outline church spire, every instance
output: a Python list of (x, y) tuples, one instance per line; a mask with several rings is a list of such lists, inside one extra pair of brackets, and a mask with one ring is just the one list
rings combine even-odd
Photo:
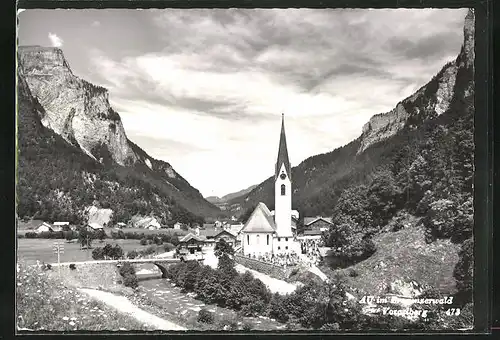
[(291, 168), (289, 160), (287, 148), (285, 131), (284, 124), (284, 115), (282, 112), (282, 120), (281, 131), (280, 135), (279, 148), (277, 160), (275, 172), (275, 180), (278, 178), (280, 169), (283, 163), (285, 166), (285, 170), (286, 168), (287, 175), (290, 179), (291, 181)]

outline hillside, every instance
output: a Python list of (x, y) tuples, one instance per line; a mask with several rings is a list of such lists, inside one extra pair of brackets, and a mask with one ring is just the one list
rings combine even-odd
[(127, 139), (120, 117), (109, 105), (107, 91), (74, 76), (65, 60), (61, 50), (53, 48), (28, 47), (19, 49), (18, 90), (18, 137), (19, 141), (18, 168), (18, 213), (21, 218), (37, 218), (50, 221), (57, 220), (81, 221), (85, 219), (82, 211), (89, 205), (114, 209), (114, 220), (126, 222), (135, 214), (157, 216), (163, 225), (178, 220), (188, 223), (202, 220), (202, 216), (216, 216), (222, 212), (203, 198), (200, 192), (194, 188), (167, 163), (151, 157), (138, 146)]
[[(458, 57), (444, 66), (436, 76), (414, 94), (398, 103), (394, 109), (389, 112), (375, 115), (366, 123), (360, 136), (346, 145), (327, 153), (310, 157), (292, 169), (294, 193), (293, 208), (299, 210), (302, 216), (331, 215), (338, 200), (345, 188), (358, 184), (370, 182), (372, 174), (380, 168), (387, 168), (398, 174), (402, 172), (397, 163), (404, 160), (406, 168), (414, 161), (420, 147), (428, 141), (431, 131), (439, 126), (444, 127), (453, 126), (464, 109), (463, 101), (470, 96), (468, 84), (471, 79), (470, 71), (474, 58), (473, 42), (474, 34), (473, 17), (471, 13), (466, 20), (464, 31), (464, 45)], [(270, 209), (274, 209), (274, 190), (272, 176), (248, 193), (229, 200), (228, 204), (244, 211), (252, 208), (259, 202), (264, 202)]]

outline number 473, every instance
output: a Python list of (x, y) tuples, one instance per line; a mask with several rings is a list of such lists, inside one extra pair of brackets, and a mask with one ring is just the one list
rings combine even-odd
[(460, 308), (451, 308), (446, 310), (445, 314), (451, 316), (456, 316), (460, 315)]

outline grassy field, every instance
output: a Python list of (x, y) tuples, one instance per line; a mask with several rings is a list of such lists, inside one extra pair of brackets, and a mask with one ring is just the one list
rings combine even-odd
[[(92, 249), (88, 250), (81, 250), (79, 243), (74, 241), (70, 243), (64, 240), (44, 239), (18, 239), (18, 245), (17, 256), (19, 261), (24, 261), (28, 264), (34, 264), (38, 259), (40, 262), (51, 263), (57, 262), (57, 256), (53, 250), (53, 245), (56, 241), (64, 244), (64, 254), (61, 254), (61, 262), (84, 261), (92, 260)], [(92, 245), (94, 247), (103, 247), (106, 243), (115, 244), (119, 244), (125, 252), (133, 250), (142, 250), (148, 247), (140, 245), (139, 240), (117, 240), (107, 239), (102, 243), (99, 241), (94, 241)]]

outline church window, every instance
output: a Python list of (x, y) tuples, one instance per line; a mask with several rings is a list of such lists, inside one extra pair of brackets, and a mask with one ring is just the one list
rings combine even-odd
[(282, 184), (281, 187), (281, 195), (285, 195), (286, 191), (286, 188), (284, 184)]
[(288, 242), (288, 238), (285, 238), (285, 241)]
[(256, 237), (256, 241), (258, 242), (256, 242), (258, 246), (260, 243), (260, 235), (257, 235)]
[(279, 236), (278, 238), (278, 242), (280, 242), (281, 238)]
[(288, 246), (286, 246), (285, 249), (288, 250)]
[(267, 245), (269, 245), (269, 235), (267, 235)]
[(249, 235), (247, 235), (247, 245), (249, 245)]
[(278, 245), (278, 250), (280, 250), (280, 247)]

